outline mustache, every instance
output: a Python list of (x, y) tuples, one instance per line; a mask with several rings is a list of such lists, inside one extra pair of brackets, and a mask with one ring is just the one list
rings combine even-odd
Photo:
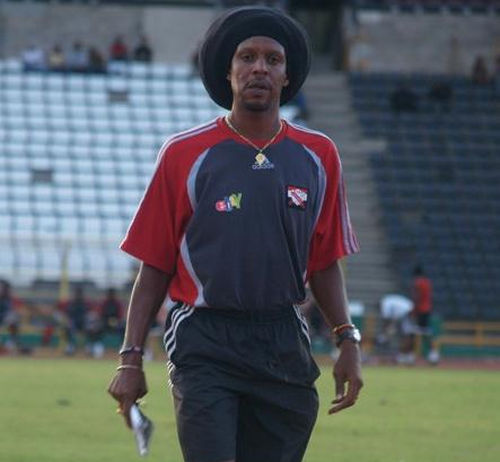
[(271, 89), (271, 85), (267, 81), (263, 80), (253, 80), (246, 84), (245, 88), (254, 88), (270, 90)]

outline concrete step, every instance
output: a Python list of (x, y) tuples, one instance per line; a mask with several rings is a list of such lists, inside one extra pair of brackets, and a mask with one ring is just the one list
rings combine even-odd
[(315, 104), (320, 105), (328, 105), (331, 107), (336, 107), (334, 106), (342, 107), (347, 109), (352, 107), (352, 100), (351, 96), (344, 91), (324, 90), (320, 91), (314, 90), (310, 90), (305, 92), (305, 96), (309, 104), (313, 105)]
[(375, 309), (381, 297), (386, 293), (396, 290), (397, 282), (391, 268), (387, 242), (381, 218), (370, 161), (373, 153), (385, 151), (386, 147), (385, 141), (376, 139), (367, 139), (363, 135), (356, 112), (352, 108), (351, 94), (346, 77), (341, 74), (330, 73), (317, 75), (307, 81), (305, 91), (311, 110), (310, 126), (323, 132), (334, 140), (340, 152), (347, 189), (351, 219), (361, 246), (361, 253), (346, 258), (346, 274), (349, 299), (358, 299), (370, 308)]
[(347, 84), (347, 80), (346, 76), (340, 73), (337, 74), (333, 73), (329, 74), (320, 74), (310, 75), (306, 81), (304, 86), (305, 90), (311, 90), (315, 91), (337, 89), (341, 90), (345, 90)]

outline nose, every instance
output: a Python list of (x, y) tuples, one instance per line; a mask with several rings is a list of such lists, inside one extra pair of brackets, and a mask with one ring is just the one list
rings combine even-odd
[(253, 66), (253, 70), (252, 68), (253, 73), (257, 73), (262, 74), (262, 73), (267, 74), (268, 72), (268, 67), (266, 61), (264, 57), (260, 57), (254, 61)]

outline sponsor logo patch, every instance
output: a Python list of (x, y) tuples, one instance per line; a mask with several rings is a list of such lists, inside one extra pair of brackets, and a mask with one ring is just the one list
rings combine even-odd
[(266, 157), (264, 153), (260, 152), (255, 156), (255, 161), (252, 167), (253, 170), (272, 169), (274, 169), (274, 164)]
[(301, 210), (305, 210), (306, 208), (308, 197), (308, 190), (307, 188), (289, 185), (287, 187), (287, 198), (288, 206), (292, 208), (296, 208)]
[(215, 203), (215, 207), (218, 212), (230, 212), (236, 209), (240, 209), (241, 205), (242, 193), (232, 193), (231, 195), (227, 196), (220, 200)]

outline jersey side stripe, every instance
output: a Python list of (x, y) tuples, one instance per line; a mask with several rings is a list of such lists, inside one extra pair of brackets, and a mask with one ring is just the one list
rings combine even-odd
[(192, 209), (194, 211), (196, 207), (197, 203), (196, 196), (196, 179), (200, 168), (210, 149), (207, 149), (197, 158), (192, 167), (188, 175), (187, 182), (187, 190)]
[(346, 200), (345, 193), (345, 186), (342, 171), (341, 171), (339, 184), (338, 189), (338, 205), (340, 209), (340, 214), (343, 233), (344, 246), (348, 253), (354, 253), (358, 250), (358, 246), (352, 230), (349, 213)]
[(320, 199), (319, 200), (318, 207), (312, 228), (312, 232), (314, 232), (321, 213), (323, 207), (324, 199), (326, 193), (327, 179), (326, 172), (322, 162), (319, 156), (313, 151), (303, 144), (302, 146), (311, 157), (317, 166), (318, 170), (318, 191)]
[(181, 241), (180, 250), (180, 254), (185, 267), (195, 286), (197, 291), (197, 296), (193, 304), (193, 305), (197, 307), (202, 306), (207, 306), (203, 293), (203, 287), (201, 282), (196, 273), (192, 264), (186, 239), (186, 234), (184, 234)]

